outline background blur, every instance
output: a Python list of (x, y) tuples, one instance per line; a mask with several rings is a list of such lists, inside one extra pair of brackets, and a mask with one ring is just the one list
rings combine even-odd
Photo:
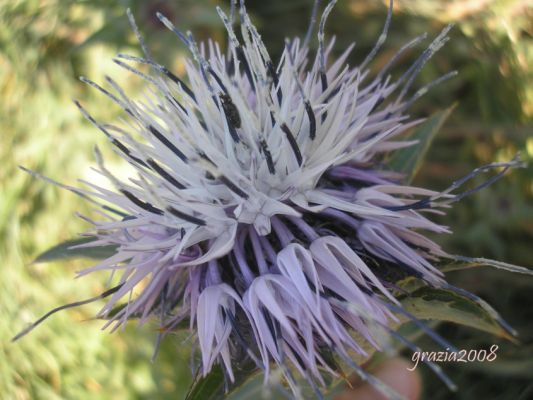
[[(125, 7), (131, 7), (156, 59), (182, 73), (184, 48), (155, 18), (155, 11), (162, 11), (181, 28), (193, 30), (198, 37), (225, 40), (214, 6), (228, 3), (212, 0), (91, 0), (0, 0), (0, 311), (0, 398), (5, 399), (182, 399), (190, 381), (187, 350), (180, 336), (167, 339), (155, 364), (149, 364), (156, 330), (151, 324), (137, 330), (134, 322), (118, 334), (99, 333), (102, 321), (90, 320), (102, 302), (57, 314), (15, 345), (8, 340), (28, 323), (54, 307), (102, 292), (105, 275), (73, 280), (74, 272), (91, 261), (30, 265), (33, 258), (52, 245), (73, 237), (87, 227), (73, 215), (77, 211), (88, 212), (88, 206), (70, 193), (31, 178), (16, 167), (21, 164), (65, 183), (75, 184), (77, 178), (95, 179), (91, 172), (93, 144), (99, 144), (112, 165), (114, 158), (103, 137), (85, 121), (70, 99), (77, 98), (100, 120), (116, 120), (121, 114), (104, 98), (77, 79), (81, 74), (101, 83), (107, 73), (133, 93), (138, 93), (140, 81), (115, 66), (111, 60), (117, 52), (140, 53), (125, 16)], [(533, 9), (529, 0), (398, 0), (388, 41), (373, 65), (375, 71), (405, 42), (426, 30), (433, 38), (449, 21), (457, 24), (449, 44), (435, 56), (417, 80), (419, 86), (454, 68), (460, 76), (438, 87), (416, 104), (412, 115), (425, 117), (458, 101), (458, 106), (444, 127), (415, 183), (439, 190), (480, 164), (509, 159), (519, 150), (525, 160), (533, 159), (533, 43)], [(520, 333), (520, 346), (472, 330), (444, 324), (438, 329), (460, 349), (501, 346), (495, 363), (448, 365), (443, 366), (459, 386), (459, 393), (453, 394), (431, 374), (425, 372), (425, 399), (533, 399), (533, 279), (501, 272), (477, 269), (449, 274), (452, 281), (489, 301)], [(438, 239), (451, 253), (489, 257), (533, 268), (533, 169), (515, 170), (494, 186), (459, 203), (442, 221), (452, 227), (456, 234)], [(337, 34), (336, 53), (355, 40), (358, 44), (349, 63), (361, 62), (380, 34), (386, 11), (383, 0), (340, 0), (329, 20), (327, 35)], [(312, 0), (247, 0), (248, 7), (274, 56), (280, 52), (284, 37), (305, 34)], [(416, 57), (417, 51), (404, 57), (395, 72), (401, 72)]]

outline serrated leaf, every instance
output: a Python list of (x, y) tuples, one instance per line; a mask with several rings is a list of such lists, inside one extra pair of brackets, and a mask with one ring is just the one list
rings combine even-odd
[(446, 265), (438, 267), (444, 272), (467, 269), (477, 267), (490, 267), (515, 273), (529, 275), (533, 275), (533, 269), (528, 268), (507, 263), (500, 261), (484, 258), (476, 258), (461, 256), (454, 256), (453, 260)]
[[(464, 270), (476, 267), (483, 266), (479, 263), (474, 263), (461, 260), (450, 260), (446, 259), (436, 263), (434, 265), (436, 268), (445, 273), (462, 270)], [(422, 280), (416, 277), (412, 276), (408, 276), (396, 281), (395, 285), (402, 289), (404, 291), (411, 293), (415, 291), (420, 288), (425, 287), (426, 283)]]
[(117, 246), (110, 245), (108, 246), (88, 247), (78, 248), (71, 248), (75, 246), (89, 243), (95, 240), (94, 238), (83, 238), (66, 241), (51, 248), (40, 255), (34, 260), (34, 263), (39, 263), (63, 260), (77, 258), (104, 259), (112, 255), (116, 252)]
[(420, 319), (446, 321), (468, 326), (512, 340), (514, 339), (503, 326), (503, 322), (495, 310), (492, 309), (487, 303), (481, 302), (477, 302), (472, 299), (451, 290), (438, 288), (424, 287), (416, 290), (401, 300), (402, 305), (406, 311), (411, 313)]
[[(462, 256), (451, 256), (451, 259), (442, 259), (441, 261), (434, 263), (434, 266), (444, 273), (459, 271), (481, 267), (490, 267), (507, 271), (519, 274), (533, 275), (533, 269), (531, 269), (495, 260), (483, 258), (474, 258)], [(409, 276), (398, 280), (394, 283), (403, 290), (411, 293), (426, 285), (423, 281), (413, 276)]]
[[(186, 400), (217, 400), (231, 395), (240, 389), (242, 385), (249, 381), (260, 371), (254, 364), (248, 363), (240, 367), (235, 367), (234, 369), (235, 383), (228, 388), (228, 392), (226, 392), (225, 382), (222, 367), (218, 364), (214, 366), (209, 374), (196, 380), (193, 383), (186, 397)], [(237, 399), (242, 398), (237, 395)]]
[(418, 140), (418, 143), (409, 147), (395, 151), (388, 161), (388, 165), (391, 170), (396, 172), (405, 174), (407, 184), (411, 183), (413, 179), (416, 175), (434, 138), (446, 120), (452, 112), (456, 105), (454, 104), (446, 110), (436, 113), (419, 126), (412, 135), (407, 138), (409, 140)]

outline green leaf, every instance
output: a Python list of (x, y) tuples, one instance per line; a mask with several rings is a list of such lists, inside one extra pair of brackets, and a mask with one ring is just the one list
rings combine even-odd
[(95, 241), (95, 238), (82, 238), (67, 241), (59, 244), (51, 248), (40, 255), (34, 260), (34, 263), (39, 263), (63, 260), (77, 258), (104, 259), (114, 254), (117, 250), (117, 246), (110, 245), (106, 246), (75, 248), (71, 248), (74, 246), (85, 244)]
[(499, 359), (494, 362), (482, 363), (468, 363), (465, 367), (479, 371), (485, 374), (488, 373), (497, 375), (500, 377), (512, 377), (515, 379), (520, 378), (529, 380), (533, 379), (533, 360), (527, 350), (526, 351), (522, 350), (523, 352), (521, 357), (510, 357), (507, 353), (504, 359)]
[(407, 139), (412, 140), (418, 140), (418, 143), (410, 147), (395, 151), (389, 160), (388, 165), (391, 170), (397, 172), (405, 174), (407, 185), (411, 182), (416, 175), (434, 138), (446, 120), (452, 112), (456, 105), (454, 104), (446, 110), (436, 113), (419, 126)]
[(207, 376), (199, 378), (200, 379), (194, 381), (186, 397), (186, 400), (203, 400), (216, 399), (222, 397), (224, 390), (224, 379), (222, 367), (218, 364), (212, 368), (212, 369)]
[(477, 301), (447, 289), (424, 287), (416, 290), (401, 300), (402, 305), (406, 311), (411, 313), (420, 319), (446, 321), (455, 323), (471, 327), (512, 340), (513, 338), (505, 327), (503, 321), (496, 311), (481, 299)]
[(260, 370), (253, 364), (250, 362), (245, 365), (234, 367), (235, 382), (226, 393), (225, 389), (224, 374), (220, 365), (220, 364), (215, 365), (207, 376), (195, 379), (186, 397), (186, 400), (216, 400), (230, 396), (234, 396), (230, 398), (238, 399), (242, 398), (240, 395), (235, 397), (234, 393), (240, 390), (246, 382), (249, 382), (254, 376), (258, 374)]
[(528, 275), (533, 275), (533, 269), (529, 269), (524, 267), (486, 258), (476, 258), (460, 256), (452, 256), (455, 258), (446, 265), (438, 266), (441, 271), (446, 272), (486, 266), (510, 272)]
[[(453, 258), (447, 259), (443, 259), (433, 265), (444, 273), (464, 270), (481, 267), (490, 267), (515, 273), (529, 275), (533, 275), (533, 269), (530, 269), (523, 267), (499, 261), (483, 258), (474, 258), (462, 256), (450, 256)], [(413, 276), (408, 276), (398, 280), (394, 283), (404, 290), (410, 293), (426, 285), (423, 281)]]
[[(255, 398), (258, 399), (262, 399), (265, 392), (265, 387), (263, 383), (263, 378), (262, 374), (256, 373), (247, 378), (241, 385), (235, 389), (230, 391), (225, 399), (228, 400), (246, 400)], [(273, 391), (271, 387), (271, 393)]]

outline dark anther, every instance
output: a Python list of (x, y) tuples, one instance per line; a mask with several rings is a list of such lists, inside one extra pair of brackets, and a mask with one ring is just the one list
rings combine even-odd
[(276, 123), (276, 121), (273, 113), (271, 111), (270, 113), (270, 117), (272, 125), (275, 125)]
[(219, 177), (220, 181), (226, 185), (229, 189), (240, 197), (246, 199), (250, 196), (242, 190), (226, 177), (222, 175), (220, 176)]
[(170, 79), (175, 83), (181, 87), (189, 97), (191, 97), (195, 102), (196, 100), (194, 94), (190, 88), (179, 78), (174, 74), (167, 69), (166, 67), (162, 66), (161, 68), (161, 72), (162, 72)]
[(131, 154), (130, 150), (122, 143), (118, 140), (113, 138), (112, 140), (112, 144), (114, 145), (127, 156), (139, 164), (143, 166), (148, 167), (148, 165), (142, 160), (132, 155)]
[(220, 78), (211, 67), (208, 67), (208, 71), (213, 77), (223, 92), (227, 94), (228, 92), (226, 86), (225, 86)]
[(249, 82), (251, 87), (254, 88), (254, 83), (252, 74), (249, 65), (247, 61), (243, 50), (241, 46), (237, 46), (239, 47), (236, 47), (236, 54), (239, 61), (243, 66), (245, 71), (245, 73)]
[(298, 165), (301, 166), (303, 161), (303, 159), (299, 148), (295, 138), (294, 137), (294, 136), (288, 127), (284, 122), (281, 126), (282, 131), (285, 133), (290, 145), (293, 152), (296, 158)]
[(197, 225), (203, 226), (207, 225), (205, 221), (201, 219), (182, 212), (178, 210), (171, 206), (170, 206), (166, 208), (170, 213), (179, 218)]
[(226, 63), (226, 72), (228, 76), (234, 76), (235, 74), (235, 63), (233, 58), (230, 58)]
[(323, 92), (327, 90), (328, 85), (327, 78), (326, 74), (323, 72), (321, 72), (320, 75), (322, 90)]
[(149, 125), (148, 128), (153, 135), (157, 137), (158, 140), (162, 143), (181, 159), (181, 160), (185, 162), (187, 161), (187, 157), (159, 131), (151, 125)]
[(281, 86), (280, 88), (279, 83), (279, 78), (277, 73), (271, 61), (267, 61), (266, 64), (267, 72), (268, 74), (272, 79), (275, 87), (277, 87), (277, 97), (279, 104), (281, 104), (283, 99)]
[(411, 204), (400, 206), (392, 206), (382, 207), (390, 211), (395, 211), (416, 210), (429, 208), (433, 208), (431, 204), (431, 199), (432, 198), (428, 197)]
[(163, 168), (154, 160), (150, 157), (147, 161), (147, 162), (159, 175), (177, 188), (179, 189), (183, 189), (186, 187), (178, 181), (173, 177)]
[(305, 103), (305, 108), (309, 119), (310, 127), (310, 136), (311, 140), (314, 140), (316, 136), (316, 118), (313, 110), (308, 100)]
[(113, 213), (119, 216), (123, 217), (127, 217), (128, 215), (118, 210), (108, 206), (104, 205), (102, 207), (103, 209)]
[(175, 103), (187, 116), (188, 114), (188, 113), (186, 109), (183, 106), (175, 97), (171, 96), (167, 96), (167, 100), (171, 103)]
[(145, 209), (147, 211), (154, 213), (154, 214), (163, 215), (163, 211), (155, 207), (151, 204), (147, 202), (143, 202), (143, 201), (139, 199), (130, 192), (126, 190), (122, 189), (119, 191), (124, 195), (132, 202), (141, 208)]
[[(327, 90), (328, 85), (326, 73), (322, 72), (320, 74), (321, 83), (323, 92)], [(323, 123), (324, 122), (327, 116), (327, 112), (323, 112), (321, 119)]]
[(260, 146), (262, 151), (265, 156), (268, 168), (270, 174), (275, 174), (275, 168), (273, 160), (267, 144), (265, 140), (263, 138), (260, 142)]

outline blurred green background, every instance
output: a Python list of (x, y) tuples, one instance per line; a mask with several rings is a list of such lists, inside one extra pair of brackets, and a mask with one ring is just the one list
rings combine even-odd
[[(0, 0), (0, 261), (0, 311), (0, 399), (181, 399), (191, 379), (186, 337), (169, 336), (155, 364), (150, 363), (156, 327), (150, 324), (138, 329), (134, 322), (116, 335), (99, 331), (103, 321), (90, 320), (101, 304), (93, 304), (57, 314), (16, 345), (8, 342), (15, 333), (53, 307), (100, 293), (106, 280), (104, 275), (73, 280), (74, 272), (91, 263), (86, 261), (31, 265), (32, 258), (52, 245), (75, 236), (87, 227), (73, 213), (91, 213), (88, 205), (71, 194), (33, 179), (16, 168), (21, 164), (65, 183), (75, 184), (77, 178), (96, 179), (91, 170), (93, 144), (102, 146), (114, 169), (120, 168), (101, 135), (86, 123), (70, 99), (79, 99), (98, 119), (113, 121), (121, 115), (115, 107), (77, 79), (81, 74), (101, 83), (107, 73), (134, 94), (140, 91), (140, 81), (115, 66), (110, 59), (118, 52), (140, 53), (125, 17), (125, 7), (131, 7), (156, 59), (182, 73), (184, 49), (174, 36), (160, 25), (154, 15), (159, 9), (184, 30), (191, 29), (199, 37), (225, 39), (214, 5), (228, 6), (227, 2), (204, 0), (92, 0)], [(456, 22), (450, 43), (436, 55), (417, 80), (419, 86), (454, 68), (460, 76), (438, 87), (414, 106), (413, 116), (426, 116), (457, 101), (459, 105), (441, 132), (415, 184), (440, 189), (480, 164), (509, 159), (519, 150), (525, 160), (533, 159), (533, 40), (533, 8), (529, 0), (398, 0), (389, 39), (373, 66), (375, 72), (405, 42), (425, 30), (434, 37), (446, 23)], [(450, 274), (451, 281), (486, 298), (521, 333), (519, 346), (482, 333), (445, 324), (438, 329), (459, 348), (501, 346), (495, 363), (448, 365), (443, 366), (461, 388), (455, 395), (426, 370), (424, 399), (532, 399), (533, 391), (533, 279), (501, 272), (478, 269)], [(451, 226), (456, 234), (437, 239), (452, 253), (493, 258), (525, 266), (533, 267), (533, 170), (529, 168), (512, 172), (494, 186), (465, 200), (439, 221)], [(349, 63), (361, 61), (378, 37), (387, 11), (383, 1), (340, 0), (329, 21), (328, 34), (337, 34), (336, 53), (354, 41), (358, 43)], [(248, 7), (274, 56), (280, 52), (285, 36), (304, 35), (312, 0), (247, 1)], [(414, 52), (403, 57), (395, 73), (401, 73), (418, 54)]]

